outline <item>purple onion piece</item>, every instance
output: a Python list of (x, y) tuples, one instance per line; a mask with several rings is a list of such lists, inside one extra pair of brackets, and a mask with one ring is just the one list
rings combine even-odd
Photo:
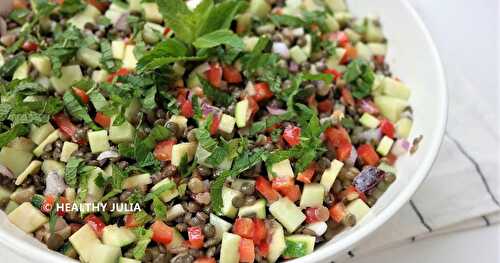
[(346, 163), (347, 164), (353, 166), (355, 163), (357, 159), (358, 155), (356, 150), (353, 145), (351, 151), (349, 158), (345, 161)]
[(372, 129), (361, 132), (356, 136), (363, 141), (368, 143), (372, 141), (378, 141), (382, 138), (382, 134), (380, 129)]
[(120, 154), (118, 152), (111, 150), (107, 150), (109, 151), (105, 151), (98, 155), (97, 160), (100, 161), (111, 158), (116, 158), (120, 157)]
[(130, 31), (130, 27), (128, 22), (128, 18), (129, 14), (127, 13), (123, 13), (117, 20), (114, 25), (115, 28), (119, 31), (125, 32), (129, 32)]
[(64, 177), (57, 172), (55, 171), (51, 171), (47, 174), (46, 181), (46, 188), (44, 192), (44, 195), (58, 195), (64, 192), (66, 188), (66, 185), (64, 181)]
[(377, 168), (372, 166), (368, 166), (361, 171), (361, 173), (356, 176), (353, 181), (353, 184), (358, 191), (365, 193), (376, 186), (383, 178), (385, 174), (383, 171)]
[(401, 156), (405, 154), (409, 151), (410, 147), (410, 142), (405, 139), (398, 139), (394, 144), (392, 148), (391, 153), (397, 156)]
[(202, 106), (201, 105), (203, 115), (209, 115), (211, 113), (217, 113), (221, 111), (218, 107), (213, 106), (207, 103), (203, 103)]
[(266, 108), (271, 115), (281, 115), (287, 112), (286, 110), (279, 108), (273, 107), (268, 105)]
[(14, 174), (5, 166), (0, 164), (0, 174), (9, 178), (14, 178)]

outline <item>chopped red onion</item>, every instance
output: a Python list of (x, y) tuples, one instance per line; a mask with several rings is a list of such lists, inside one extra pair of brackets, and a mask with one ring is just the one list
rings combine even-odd
[(219, 108), (214, 106), (207, 103), (203, 103), (202, 106), (201, 105), (203, 115), (209, 115), (211, 113), (215, 113), (213, 114), (220, 112), (220, 110)]
[(46, 188), (44, 192), (44, 195), (58, 195), (64, 192), (66, 188), (66, 185), (64, 181), (64, 177), (55, 171), (51, 171), (47, 174), (46, 181)]
[(281, 57), (285, 59), (288, 59), (289, 57), (289, 50), (286, 44), (282, 42), (274, 42), (272, 48), (272, 52), (277, 54)]
[(365, 142), (375, 141), (379, 141), (381, 139), (382, 135), (380, 129), (372, 129), (361, 132), (362, 133), (358, 134), (358, 138)]
[(130, 31), (130, 27), (128, 23), (128, 21), (129, 13), (127, 12), (120, 15), (120, 16), (116, 21), (114, 25), (114, 29), (115, 28), (119, 31), (125, 32), (129, 32)]
[(14, 178), (14, 174), (5, 166), (0, 164), (0, 174), (9, 178)]
[(283, 109), (277, 108), (271, 106), (267, 106), (266, 108), (271, 115), (281, 115), (287, 112), (287, 111)]
[(356, 149), (352, 145), (351, 152), (349, 158), (345, 161), (347, 165), (353, 166), (355, 163), (357, 159), (358, 155)]
[(392, 148), (391, 153), (397, 156), (401, 156), (405, 154), (409, 151), (410, 147), (410, 142), (405, 139), (398, 139), (394, 144)]
[(111, 158), (116, 158), (120, 157), (120, 154), (118, 152), (111, 150), (107, 150), (109, 151), (105, 151), (98, 155), (97, 160), (100, 161)]

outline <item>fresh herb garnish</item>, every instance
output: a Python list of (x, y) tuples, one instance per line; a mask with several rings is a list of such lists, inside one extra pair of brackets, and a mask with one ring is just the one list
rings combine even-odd
[(369, 95), (370, 95), (372, 86), (375, 79), (374, 73), (370, 65), (365, 61), (361, 59), (355, 59), (348, 65), (346, 71), (343, 76), (343, 78), (351, 87), (352, 91), (352, 95), (356, 98), (361, 99)]

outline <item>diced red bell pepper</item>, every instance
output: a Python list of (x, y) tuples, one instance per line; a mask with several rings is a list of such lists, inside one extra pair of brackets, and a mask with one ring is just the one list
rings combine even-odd
[(336, 159), (338, 159), (340, 161), (344, 161), (348, 159), (350, 157), (352, 149), (352, 145), (350, 143), (348, 144), (342, 144), (336, 148)]
[(215, 258), (211, 257), (201, 257), (197, 258), (194, 262), (195, 263), (216, 263), (216, 262)]
[(248, 97), (246, 98), (249, 102), (249, 109), (252, 117), (259, 109), (259, 106), (255, 98), (253, 97)]
[(239, 243), (239, 262), (246, 263), (253, 263), (255, 259), (255, 249), (254, 245), (253, 240), (244, 238), (242, 238)]
[(299, 145), (300, 141), (301, 129), (302, 128), (291, 125), (290, 125), (285, 128), (285, 129), (282, 136), (285, 141), (291, 146)]
[(278, 191), (285, 191), (287, 190), (294, 185), (294, 178), (292, 177), (287, 176), (283, 177), (277, 177), (272, 179), (272, 188)]
[(262, 257), (267, 257), (269, 253), (270, 246), (268, 242), (263, 242), (259, 244), (257, 244), (257, 254), (261, 256)]
[(92, 5), (98, 9), (102, 12), (106, 11), (109, 5), (106, 1), (100, 0), (87, 0), (87, 3), (91, 5)]
[(309, 223), (322, 222), (327, 221), (330, 216), (330, 212), (329, 212), (328, 208), (324, 207), (325, 206), (321, 206), (319, 207), (311, 207), (307, 208), (305, 212), (306, 214), (306, 222)]
[(170, 140), (165, 140), (158, 143), (155, 148), (154, 153), (154, 155), (157, 160), (164, 161), (170, 161), (172, 157), (172, 149), (174, 144), (176, 144), (176, 139), (168, 139)]
[(369, 165), (374, 166), (378, 164), (380, 160), (380, 158), (371, 144), (363, 144), (358, 147), (357, 152), (359, 157), (363, 162), (365, 165)]
[(342, 64), (346, 64), (350, 61), (354, 59), (358, 56), (356, 48), (354, 47), (349, 43), (347, 43), (344, 47), (344, 48), (346, 51), (340, 62)]
[(135, 218), (134, 214), (127, 214), (126, 216), (125, 214), (124, 220), (125, 226), (128, 228), (132, 228), (140, 226), (140, 225)]
[(189, 245), (191, 248), (198, 249), (202, 248), (204, 244), (204, 237), (203, 232), (201, 227), (197, 226), (193, 227), (189, 227), (188, 230)]
[(315, 174), (316, 168), (316, 163), (314, 162), (308, 166), (308, 168), (298, 174), (297, 179), (299, 181), (305, 183), (303, 184), (307, 184), (311, 183), (313, 178)]
[(192, 102), (188, 100), (185, 100), (180, 106), (181, 115), (182, 115), (187, 118), (190, 118), (194, 116), (194, 112)]
[(93, 214), (90, 214), (84, 219), (85, 223), (89, 225), (99, 237), (102, 237), (103, 231), (103, 230), (106, 226), (102, 219)]
[(317, 107), (319, 112), (322, 113), (330, 113), (332, 112), (334, 107), (333, 102), (331, 99), (326, 99), (320, 102), (319, 102)]
[(267, 229), (265, 223), (263, 219), (255, 218), (253, 220), (254, 225), (254, 229), (253, 238), (254, 244), (260, 244), (261, 242), (265, 242), (267, 237)]
[(291, 201), (293, 202), (297, 202), (300, 199), (301, 193), (300, 187), (298, 185), (294, 185), (283, 191), (280, 192)]
[(80, 101), (84, 104), (88, 104), (89, 102), (89, 97), (85, 91), (79, 88), (75, 87), (72, 88), (75, 95), (79, 97)]
[(373, 61), (377, 64), (382, 65), (385, 63), (385, 56), (381, 55), (374, 55), (373, 57)]
[(271, 203), (277, 201), (280, 197), (279, 193), (275, 190), (272, 187), (270, 182), (262, 176), (258, 176), (256, 180), (256, 190), (267, 199), (267, 201)]
[(163, 36), (167, 36), (172, 30), (168, 27), (166, 27), (163, 32)]
[(223, 70), (222, 69), (218, 64), (213, 64), (215, 65), (211, 65), (210, 67), (205, 73), (206, 76), (211, 85), (215, 87), (221, 87), (222, 81)]
[(244, 238), (247, 238), (252, 239), (254, 234), (254, 223), (252, 219), (250, 218), (237, 218), (234, 223), (233, 226), (232, 232)]
[(115, 72), (110, 74), (107, 79), (107, 82), (111, 83), (117, 77), (121, 76), (125, 76), (129, 74), (131, 72), (126, 68), (120, 68)]
[(341, 97), (344, 103), (351, 106), (354, 106), (355, 104), (354, 97), (353, 99), (352, 94), (349, 89), (345, 88), (342, 88), (341, 91)]
[(383, 134), (391, 138), (394, 138), (395, 136), (395, 128), (393, 124), (388, 120), (387, 119), (383, 119), (380, 123), (380, 127), (382, 134)]
[(25, 41), (22, 46), (22, 49), (27, 52), (33, 52), (37, 50), (38, 48), (38, 44), (36, 42), (30, 41)]
[(103, 113), (101, 112), (97, 112), (95, 117), (94, 120), (94, 121), (102, 127), (105, 128), (109, 128), (111, 124), (111, 118), (107, 116)]
[(174, 233), (174, 229), (163, 222), (159, 220), (157, 220), (151, 225), (151, 229), (153, 232), (152, 240), (158, 243), (160, 243), (166, 245), (170, 244), (172, 241)]
[(343, 31), (341, 31), (336, 33), (336, 40), (339, 46), (344, 47), (349, 44), (349, 38), (347, 34)]
[(334, 127), (330, 127), (326, 129), (324, 133), (327, 140), (330, 144), (331, 146), (338, 147), (342, 145), (348, 144), (352, 144), (348, 133), (343, 127), (336, 128)]
[(85, 140), (82, 138), (76, 138), (77, 126), (72, 123), (68, 116), (67, 116), (62, 112), (57, 114), (53, 117), (53, 121), (54, 121), (56, 125), (62, 133), (72, 138), (73, 141), (79, 144), (84, 144)]
[(221, 116), (219, 115), (214, 115), (212, 119), (211, 125), (210, 128), (210, 134), (213, 135), (217, 134), (218, 129), (220, 124), (221, 118)]
[(14, 9), (26, 9), (28, 4), (26, 0), (13, 0), (12, 3), (13, 10)]
[(329, 74), (333, 75), (334, 79), (334, 81), (336, 81), (340, 78), (342, 77), (342, 73), (332, 68), (328, 68), (324, 70), (323, 73), (328, 74)]
[(329, 210), (330, 212), (330, 216), (335, 222), (340, 223), (346, 215), (345, 205), (341, 202), (334, 204)]
[(262, 82), (258, 83), (255, 83), (254, 86), (255, 92), (256, 94), (254, 96), (255, 100), (258, 102), (269, 99), (273, 97), (273, 94), (269, 87), (268, 83)]
[(240, 72), (235, 68), (227, 65), (223, 67), (223, 76), (224, 80), (228, 83), (234, 84), (241, 83), (242, 81), (242, 76)]

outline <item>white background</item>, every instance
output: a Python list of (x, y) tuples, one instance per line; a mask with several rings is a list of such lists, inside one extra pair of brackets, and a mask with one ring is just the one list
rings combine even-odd
[[(499, 24), (499, 0), (409, 0), (415, 7), (429, 29), (441, 54), (448, 79), (465, 79), (475, 84), (478, 93), (484, 94), (485, 98), (497, 106), (491, 109), (492, 116), (498, 116), (498, 94), (500, 88), (498, 84), (500, 74), (498, 63), (500, 56), (498, 49), (500, 32)], [(471, 231), (446, 235), (419, 241), (387, 251), (381, 251), (369, 256), (355, 259), (351, 262), (357, 263), (414, 262), (439, 263), (446, 262), (463, 263), (476, 262), (487, 263), (500, 262), (500, 226), (493, 226)], [(0, 247), (1, 262), (10, 262), (29, 263), (4, 248)], [(500, 122), (497, 117), (493, 117), (497, 124)], [(449, 87), (451, 93), (454, 87)]]

